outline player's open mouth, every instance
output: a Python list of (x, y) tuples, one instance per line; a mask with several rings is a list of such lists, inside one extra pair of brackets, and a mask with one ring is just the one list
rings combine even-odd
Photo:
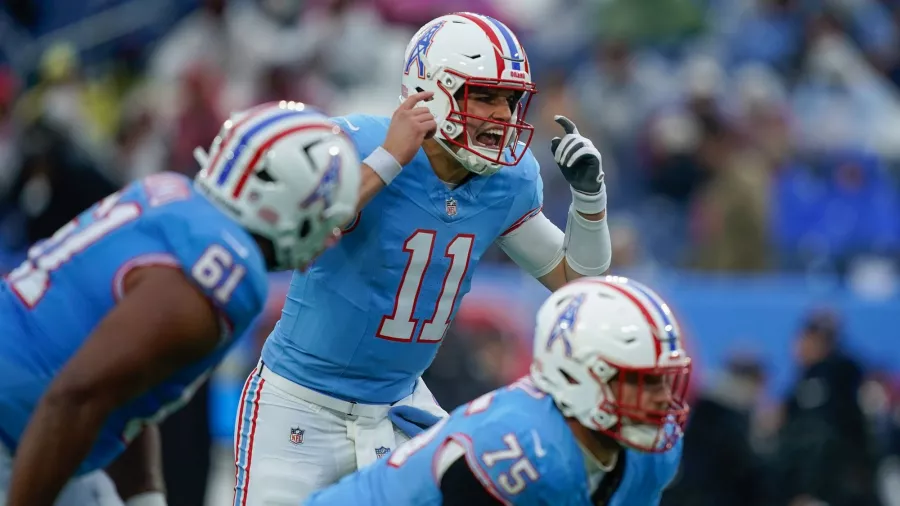
[(499, 149), (503, 134), (502, 129), (496, 128), (492, 128), (476, 135), (475, 141), (479, 146), (494, 149)]

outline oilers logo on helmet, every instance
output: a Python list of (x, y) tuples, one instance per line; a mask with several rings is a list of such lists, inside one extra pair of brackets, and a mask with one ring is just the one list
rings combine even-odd
[(421, 79), (426, 78), (425, 59), (431, 46), (435, 36), (440, 29), (445, 25), (446, 21), (441, 21), (426, 28), (416, 43), (414, 48), (407, 57), (404, 73), (409, 76), (414, 61), (417, 66), (417, 76)]
[(302, 207), (307, 207), (317, 200), (322, 200), (324, 204), (322, 208), (327, 209), (333, 205), (335, 189), (339, 184), (341, 175), (341, 160), (337, 148), (332, 148), (329, 152), (331, 159), (328, 167), (322, 175), (319, 183), (316, 188), (301, 204)]
[(547, 341), (546, 348), (548, 352), (557, 341), (563, 342), (566, 357), (572, 357), (572, 346), (566, 335), (568, 331), (574, 328), (578, 316), (578, 312), (585, 299), (585, 294), (579, 294), (572, 298), (567, 304), (565, 308), (560, 315)]

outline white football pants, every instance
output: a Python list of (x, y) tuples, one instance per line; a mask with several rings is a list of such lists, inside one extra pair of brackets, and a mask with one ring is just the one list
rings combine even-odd
[[(297, 506), (312, 493), (381, 458), (409, 438), (393, 425), (387, 416), (390, 405), (365, 405), (346, 402), (303, 387), (277, 375), (260, 363), (250, 375), (244, 386), (235, 426), (235, 458), (236, 478), (233, 506)], [(414, 392), (393, 405), (412, 405), (441, 417), (449, 416), (439, 405), (420, 377)]]
[[(123, 506), (123, 502), (120, 498), (112, 481), (104, 471), (96, 471), (91, 473), (72, 479), (62, 491), (55, 502), (55, 506)], [(12, 473), (12, 460), (7, 449), (0, 444), (0, 506), (5, 506)]]

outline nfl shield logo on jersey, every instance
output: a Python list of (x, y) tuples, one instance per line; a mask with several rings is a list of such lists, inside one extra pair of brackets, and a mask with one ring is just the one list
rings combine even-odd
[(381, 446), (383, 447), (376, 448), (375, 451), (376, 457), (379, 459), (383, 458), (386, 455), (391, 451), (390, 448), (388, 448)]
[(452, 197), (448, 197), (446, 201), (446, 211), (447, 215), (452, 217), (456, 215), (458, 210), (457, 205), (457, 201)]
[(290, 440), (292, 444), (297, 445), (304, 443), (303, 442), (304, 431), (298, 427), (294, 428), (291, 428), (290, 436)]

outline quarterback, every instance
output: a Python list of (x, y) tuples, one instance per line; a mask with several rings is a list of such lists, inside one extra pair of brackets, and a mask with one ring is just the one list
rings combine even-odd
[(573, 197), (565, 233), (542, 215), (542, 183), (538, 164), (528, 147), (534, 130), (526, 121), (527, 108), (536, 91), (528, 59), (516, 36), (498, 20), (472, 13), (455, 13), (431, 21), (414, 34), (401, 65), (401, 104), (391, 118), (355, 115), (335, 119), (354, 140), (364, 162), (358, 214), (345, 228), (343, 241), (320, 257), (308, 271), (294, 274), (281, 318), (263, 348), (261, 360), (246, 382), (235, 428), (235, 505), (297, 504), (311, 493), (384, 456), (406, 438), (387, 417), (390, 405), (408, 405), (445, 417), (419, 376), (430, 365), (463, 296), (468, 292), (474, 270), (487, 248), (495, 242), (521, 267), (553, 291), (577, 277), (602, 275), (610, 266), (611, 252), (606, 216), (606, 197), (600, 153), (566, 117), (556, 117), (564, 132), (550, 146), (557, 164), (572, 188)]
[(681, 343), (679, 327), (665, 303), (646, 286), (620, 277), (582, 278), (553, 293), (539, 309), (535, 330), (533, 360), (530, 376), (472, 401), (400, 447), (387, 458), (310, 497), (304, 506), (498, 506), (502, 505), (607, 506), (656, 506), (663, 490), (675, 476), (681, 456), (681, 438), (689, 410), (684, 400), (692, 364)]
[[(31, 247), (27, 260), (0, 283), (0, 506), (89, 506), (121, 504), (120, 493), (134, 506), (165, 506), (165, 498), (157, 488), (122, 490), (122, 483), (145, 485), (129, 475), (153, 456), (153, 425), (182, 406), (261, 311), (267, 296), (267, 270), (288, 270), (303, 267), (334, 240), (334, 228), (354, 215), (360, 182), (358, 155), (353, 144), (329, 118), (300, 104), (284, 103), (259, 106), (229, 122), (214, 143), (195, 182), (175, 173), (160, 173), (135, 182), (89, 208), (48, 239)], [(127, 460), (118, 493), (102, 469), (121, 456)]]

